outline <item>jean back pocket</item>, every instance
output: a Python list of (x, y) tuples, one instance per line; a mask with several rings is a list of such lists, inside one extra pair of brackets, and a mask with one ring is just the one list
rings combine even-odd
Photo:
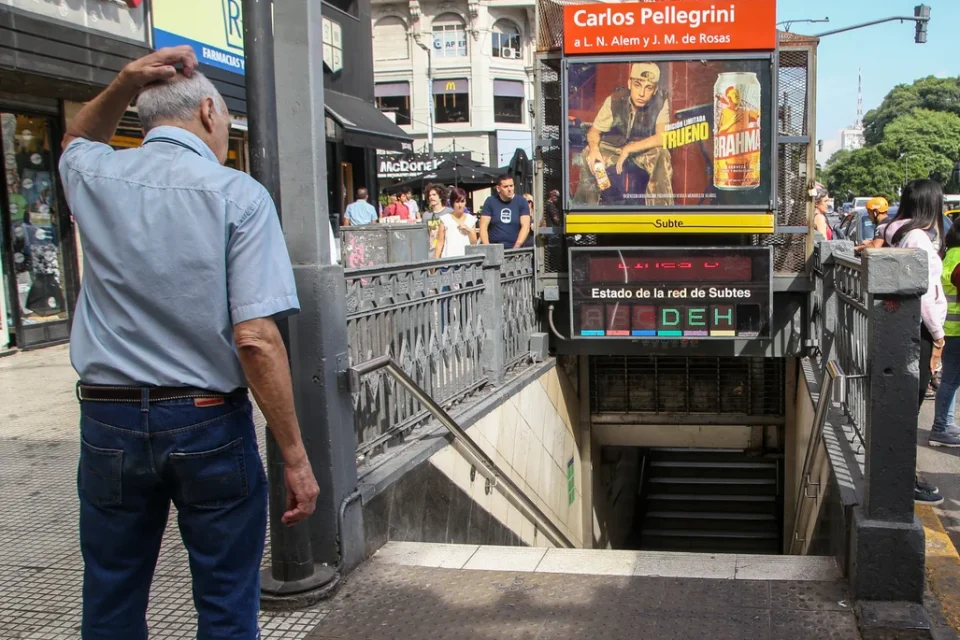
[(188, 453), (176, 452), (170, 454), (169, 461), (175, 480), (174, 494), (179, 502), (189, 506), (200, 507), (218, 507), (246, 496), (248, 492), (244, 458), (243, 439), (239, 438), (223, 446), (208, 451)]
[(122, 483), (123, 451), (96, 447), (81, 438), (81, 447), (78, 478), (79, 489), (85, 498), (96, 505), (105, 507), (121, 505), (122, 501)]

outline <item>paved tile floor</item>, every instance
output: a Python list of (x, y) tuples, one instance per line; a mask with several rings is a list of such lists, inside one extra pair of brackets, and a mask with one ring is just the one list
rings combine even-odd
[(715, 640), (855, 640), (860, 637), (844, 583), (578, 575), (532, 572), (487, 571), (400, 565), (374, 557), (350, 577), (337, 598), (331, 602), (332, 610), (307, 637), (311, 640), (404, 640), (426, 638), (433, 640), (689, 640), (700, 638)]

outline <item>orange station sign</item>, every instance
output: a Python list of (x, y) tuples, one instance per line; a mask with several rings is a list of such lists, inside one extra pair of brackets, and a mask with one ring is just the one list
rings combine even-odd
[(682, 0), (674, 1), (619, 4), (585, 4), (564, 6), (564, 53), (585, 55), (596, 54), (701, 51), (773, 51), (777, 44), (776, 17), (776, 0)]

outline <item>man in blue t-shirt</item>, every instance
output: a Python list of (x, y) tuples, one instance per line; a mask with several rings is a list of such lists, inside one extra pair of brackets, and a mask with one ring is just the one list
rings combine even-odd
[(483, 244), (501, 244), (508, 250), (532, 245), (532, 237), (530, 237), (531, 213), (528, 205), (524, 198), (515, 194), (514, 179), (505, 173), (499, 177), (496, 186), (497, 195), (492, 195), (487, 198), (480, 213), (480, 239)]

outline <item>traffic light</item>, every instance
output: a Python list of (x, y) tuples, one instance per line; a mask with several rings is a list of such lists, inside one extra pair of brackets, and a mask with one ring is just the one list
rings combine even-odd
[(919, 18), (916, 22), (915, 43), (922, 44), (927, 42), (927, 24), (930, 18), (930, 12), (931, 10), (929, 6), (922, 4), (915, 7), (914, 14), (915, 18)]
[(960, 185), (960, 161), (956, 161), (954, 165), (952, 173), (952, 182), (956, 185)]

